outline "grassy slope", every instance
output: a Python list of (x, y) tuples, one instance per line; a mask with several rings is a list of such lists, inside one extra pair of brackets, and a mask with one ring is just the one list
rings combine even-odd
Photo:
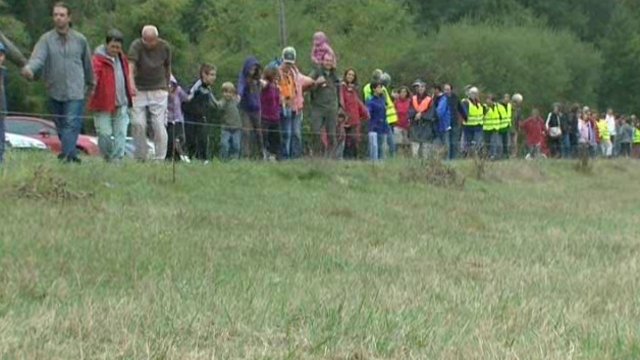
[[(366, 164), (195, 164), (179, 167), (177, 185), (171, 182), (170, 166), (129, 164), (109, 167), (96, 160), (79, 166), (59, 166), (51, 157), (15, 156), (0, 173), (0, 324), (0, 358), (245, 359), (508, 359), (640, 359), (640, 223), (640, 164), (632, 162), (598, 162), (593, 176), (580, 175), (566, 162), (491, 164), (489, 181), (468, 180), (463, 191), (402, 182), (403, 162), (376, 167)], [(18, 199), (16, 187), (29, 181), (38, 162), (45, 162), (44, 184), (52, 177), (64, 179), (71, 192), (94, 192), (91, 198), (64, 202)], [(470, 172), (471, 164), (456, 164), (464, 172)]]

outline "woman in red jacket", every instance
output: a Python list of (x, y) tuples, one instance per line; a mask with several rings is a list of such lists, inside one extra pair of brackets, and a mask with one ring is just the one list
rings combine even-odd
[(357, 74), (355, 70), (351, 68), (344, 73), (342, 85), (340, 88), (342, 105), (347, 118), (344, 126), (346, 134), (344, 157), (354, 159), (358, 157), (361, 140), (361, 121), (369, 119), (368, 110), (361, 100), (357, 82)]
[(410, 154), (410, 143), (408, 135), (410, 123), (409, 119), (409, 115), (412, 105), (412, 95), (408, 87), (404, 86), (399, 89), (398, 96), (395, 100), (394, 104), (398, 118), (394, 131), (396, 136), (395, 143), (398, 148), (404, 148), (406, 153)]
[(107, 35), (105, 45), (101, 45), (95, 50), (93, 58), (93, 67), (96, 83), (96, 88), (90, 99), (89, 109), (94, 112), (94, 122), (98, 137), (98, 145), (103, 156), (106, 161), (120, 160), (124, 157), (127, 131), (129, 120), (128, 112), (131, 105), (133, 92), (128, 78), (129, 68), (127, 59), (122, 52), (123, 36), (119, 30), (110, 30)]

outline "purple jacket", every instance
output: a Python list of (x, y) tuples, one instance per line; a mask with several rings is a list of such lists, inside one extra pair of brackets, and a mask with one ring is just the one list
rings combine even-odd
[(262, 120), (272, 123), (280, 123), (281, 106), (279, 89), (274, 83), (270, 82), (263, 89), (261, 93), (261, 114)]
[(242, 71), (239, 76), (237, 89), (241, 98), (240, 103), (240, 108), (248, 112), (261, 112), (260, 89), (260, 84), (259, 80), (251, 79), (250, 74), (252, 67), (261, 65), (255, 57), (248, 57), (245, 62)]
[(176, 87), (175, 92), (169, 94), (168, 109), (168, 123), (180, 122), (184, 122), (184, 118), (182, 110), (182, 103), (188, 101), (188, 95), (179, 85), (175, 85)]

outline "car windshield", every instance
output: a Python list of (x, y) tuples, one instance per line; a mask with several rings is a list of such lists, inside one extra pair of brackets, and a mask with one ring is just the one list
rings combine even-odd
[(37, 135), (40, 131), (44, 129), (48, 130), (50, 135), (56, 135), (56, 130), (44, 124), (34, 121), (23, 120), (15, 119), (5, 119), (6, 131), (12, 133), (23, 135)]

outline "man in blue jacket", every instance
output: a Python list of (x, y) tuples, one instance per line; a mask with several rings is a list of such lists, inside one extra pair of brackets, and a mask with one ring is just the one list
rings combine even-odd
[(436, 111), (438, 118), (437, 134), (439, 145), (443, 147), (445, 158), (448, 159), (450, 154), (451, 136), (453, 117), (449, 103), (449, 99), (445, 94), (441, 86), (439, 85), (434, 86), (434, 91)]

